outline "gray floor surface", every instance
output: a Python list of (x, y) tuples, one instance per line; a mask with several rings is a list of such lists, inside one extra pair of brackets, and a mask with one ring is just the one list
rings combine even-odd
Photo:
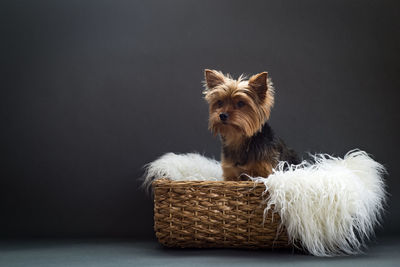
[(93, 239), (85, 240), (60, 240), (0, 241), (0, 266), (111, 266), (171, 266), (175, 267), (182, 266), (332, 266), (336, 265), (345, 266), (400, 266), (400, 241), (394, 240), (375, 241), (364, 255), (327, 258), (321, 258), (303, 254), (289, 250), (249, 250), (227, 249), (172, 249), (164, 248), (155, 241), (149, 241)]

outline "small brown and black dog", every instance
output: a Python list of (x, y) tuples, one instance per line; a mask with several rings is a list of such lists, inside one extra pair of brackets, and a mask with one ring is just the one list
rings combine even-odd
[(290, 164), (299, 164), (300, 160), (294, 151), (286, 146), (280, 138), (276, 137), (267, 122), (270, 116), (270, 112), (274, 102), (274, 89), (271, 81), (268, 77), (268, 72), (263, 72), (255, 75), (246, 80), (242, 75), (236, 80), (229, 75), (225, 75), (219, 71), (206, 69), (205, 72), (205, 88), (204, 92), (205, 98), (209, 104), (209, 128), (215, 135), (219, 134), (222, 142), (222, 166), (224, 179), (228, 181), (236, 181), (244, 179), (243, 174), (255, 177), (259, 176), (266, 177), (272, 173), (272, 169), (277, 165), (279, 161), (286, 161)]

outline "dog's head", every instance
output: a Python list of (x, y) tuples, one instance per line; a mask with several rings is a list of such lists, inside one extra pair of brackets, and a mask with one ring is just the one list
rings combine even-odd
[(220, 71), (205, 69), (205, 88), (204, 93), (206, 101), (209, 103), (209, 129), (215, 134), (219, 134), (227, 141), (234, 142), (245, 137), (249, 137), (258, 132), (269, 118), (271, 109), (274, 103), (274, 89), (271, 81), (268, 77), (268, 73), (264, 72), (254, 75), (247, 80), (242, 75), (236, 80), (229, 75), (225, 75)]

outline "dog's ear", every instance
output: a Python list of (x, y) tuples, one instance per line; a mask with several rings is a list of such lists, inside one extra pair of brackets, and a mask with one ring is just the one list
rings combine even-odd
[(264, 100), (265, 99), (268, 88), (268, 84), (267, 80), (268, 78), (268, 74), (267, 72), (263, 72), (252, 76), (249, 80), (249, 85), (257, 94), (260, 100)]
[(223, 83), (225, 79), (224, 75), (222, 73), (215, 70), (205, 69), (204, 72), (205, 80), (205, 84), (207, 87), (207, 88), (211, 89), (218, 85)]

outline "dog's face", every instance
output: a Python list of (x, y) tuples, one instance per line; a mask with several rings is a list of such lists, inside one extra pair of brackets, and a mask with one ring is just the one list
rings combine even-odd
[(229, 75), (224, 75), (218, 71), (205, 69), (205, 85), (206, 89), (204, 90), (205, 98), (209, 104), (209, 129), (215, 134), (219, 134), (227, 141), (235, 142), (245, 137), (250, 137), (260, 130), (264, 123), (268, 120), (274, 101), (274, 90), (266, 72), (259, 73), (246, 80), (241, 76), (236, 80), (232, 79)]

